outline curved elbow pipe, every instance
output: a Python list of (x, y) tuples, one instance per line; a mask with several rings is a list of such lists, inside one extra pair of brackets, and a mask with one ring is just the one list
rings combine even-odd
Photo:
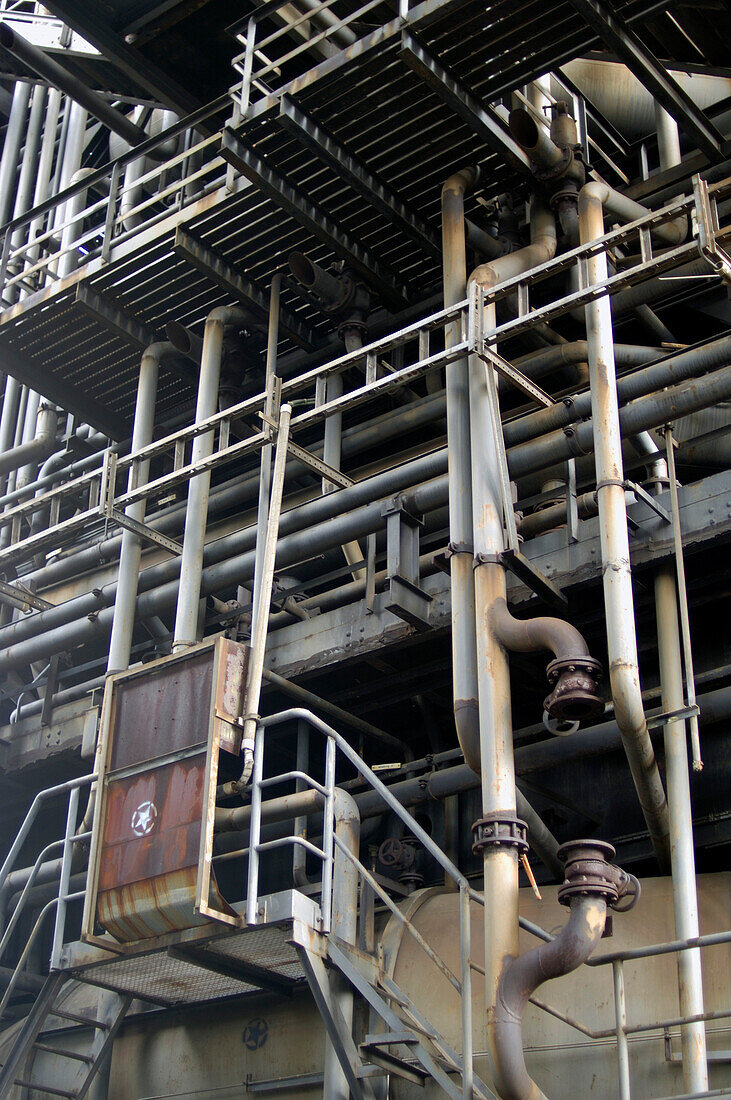
[(544, 703), (544, 708), (550, 717), (562, 723), (585, 720), (603, 713), (603, 701), (596, 687), (601, 676), (601, 666), (591, 657), (584, 636), (572, 625), (558, 618), (542, 616), (527, 620), (519, 620), (510, 613), (504, 598), (499, 597), (490, 608), (490, 625), (499, 642), (507, 649), (514, 652), (532, 652), (546, 650), (553, 652), (554, 660), (549, 664), (547, 672), (552, 691)]
[[(590, 208), (597, 205), (608, 211), (623, 223), (630, 222), (647, 216), (651, 211), (639, 203), (627, 197), (605, 183), (598, 181), (592, 181), (584, 185), (579, 194), (579, 219), (585, 218)], [(656, 240), (668, 246), (676, 246), (684, 241), (688, 231), (688, 222), (686, 217), (681, 217), (652, 227), (651, 231)]]
[(495, 1082), (499, 1095), (505, 1100), (546, 1100), (545, 1095), (528, 1073), (523, 1052), (522, 1029), (523, 1013), (530, 998), (537, 988), (546, 981), (571, 973), (589, 958), (603, 935), (606, 920), (607, 900), (600, 897), (577, 897), (572, 899), (570, 917), (560, 934), (549, 943), (543, 943), (518, 958), (507, 961), (500, 979), (491, 1042)]
[(32, 463), (37, 464), (49, 457), (55, 446), (56, 439), (57, 419), (56, 410), (42, 404), (38, 412), (36, 426), (36, 433), (33, 439), (0, 455), (0, 474), (4, 474)]

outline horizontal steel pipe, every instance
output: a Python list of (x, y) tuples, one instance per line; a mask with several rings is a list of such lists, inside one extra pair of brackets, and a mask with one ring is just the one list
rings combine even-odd
[[(446, 472), (447, 449), (441, 449), (401, 467), (314, 501), (282, 515), (282, 533), (298, 531), (285, 546), (283, 541), (278, 566), (302, 560), (332, 545), (333, 530), (341, 530), (340, 540), (362, 537), (381, 527), (382, 494), (394, 493), (426, 476), (435, 479), (413, 491), (412, 507), (422, 514), (445, 504), (447, 497)], [(15, 627), (30, 626), (30, 620), (7, 627), (0, 633), (0, 669), (18, 667), (96, 637), (104, 639), (111, 620), (108, 608), (99, 612), (99, 605), (113, 599), (115, 588), (112, 583), (98, 595), (92, 593), (31, 617), (39, 636), (29, 630), (25, 642), (4, 642)], [(694, 379), (660, 393), (648, 395), (623, 409), (620, 415), (622, 436), (629, 436), (731, 397), (731, 371), (720, 371), (700, 379)], [(588, 421), (579, 424), (570, 440), (562, 430), (512, 448), (508, 453), (511, 475), (515, 478), (554, 465), (574, 455), (577, 444), (587, 455), (593, 448), (592, 423)], [(203, 595), (250, 578), (254, 553), (240, 550), (254, 546), (255, 526), (206, 546)], [(137, 616), (145, 617), (168, 610), (176, 602), (178, 558), (141, 573), (140, 589), (160, 584), (156, 591), (145, 591), (138, 597)], [(363, 499), (372, 502), (336, 522), (324, 522)], [(312, 530), (308, 525), (322, 522), (327, 530)], [(62, 625), (50, 628), (54, 615), (62, 619)], [(93, 623), (84, 616), (99, 613)], [(62, 633), (75, 618), (74, 626)]]

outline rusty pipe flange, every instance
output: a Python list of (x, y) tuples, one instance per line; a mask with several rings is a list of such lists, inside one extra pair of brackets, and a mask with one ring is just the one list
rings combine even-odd
[(558, 850), (558, 856), (565, 864), (564, 881), (558, 891), (558, 899), (561, 904), (568, 905), (573, 896), (596, 896), (605, 898), (608, 906), (613, 907), (628, 891), (631, 885), (631, 876), (610, 862), (616, 854), (614, 847), (610, 844), (599, 840), (583, 839), (564, 843)]
[(551, 718), (563, 722), (581, 721), (598, 716), (603, 712), (604, 702), (598, 690), (598, 684), (602, 677), (602, 668), (600, 662), (590, 657), (577, 657), (557, 659), (549, 663), (547, 670), (548, 681), (553, 690), (544, 702), (544, 709)]
[(476, 821), (472, 826), (473, 838), (472, 854), (478, 854), (486, 848), (505, 846), (514, 848), (518, 854), (528, 851), (529, 847), (527, 839), (528, 828), (525, 822), (506, 813), (498, 812), (493, 812)]

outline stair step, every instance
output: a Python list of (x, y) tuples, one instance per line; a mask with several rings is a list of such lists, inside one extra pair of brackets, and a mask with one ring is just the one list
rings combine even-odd
[(64, 1097), (68, 1100), (76, 1100), (78, 1094), (77, 1090), (71, 1091), (63, 1090), (55, 1088), (43, 1083), (24, 1080), (22, 1079), (16, 1079), (13, 1084), (39, 1092), (44, 1092), (54, 1096)]
[(46, 1052), (57, 1056), (71, 1059), (83, 1062), (89, 1065), (93, 1064), (93, 1057), (73, 1051), (55, 1047), (37, 1041), (34, 1045), (36, 1050)]
[(420, 1064), (414, 1061), (407, 1061), (387, 1049), (382, 1048), (375, 1044), (369, 1045), (363, 1044), (359, 1045), (359, 1050), (371, 1064), (379, 1067), (389, 1073), (398, 1076), (403, 1079), (422, 1086), (430, 1075)]
[(110, 1024), (60, 1008), (54, 1008), (49, 1011), (48, 1015), (71, 1021), (100, 1030), (105, 1031), (109, 1030)]
[(415, 1044), (419, 1042), (419, 1038), (411, 1032), (386, 1032), (367, 1035), (360, 1045), (365, 1048), (376, 1047), (383, 1045), (410, 1044)]

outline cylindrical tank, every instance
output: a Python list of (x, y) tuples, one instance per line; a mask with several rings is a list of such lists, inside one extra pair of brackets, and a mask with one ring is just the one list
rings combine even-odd
[[(286, 1100), (311, 1100), (322, 1095), (325, 1034), (322, 1020), (305, 986), (291, 996), (261, 995), (192, 1005), (163, 1012), (154, 1009), (130, 1015), (114, 1045), (109, 1100), (198, 1100), (209, 1097), (224, 1100), (256, 1092)], [(523, 1032), (528, 1070), (552, 1100), (574, 1097), (614, 1100), (618, 1094), (615, 1040), (593, 1040), (536, 1007), (528, 1005)], [(400, 923), (392, 918), (380, 934), (385, 970), (454, 1048), (461, 1049), (460, 1006), (457, 993)], [(538, 989), (536, 997), (594, 1030), (614, 1028), (612, 967), (587, 967)], [(676, 958), (665, 955), (624, 965), (629, 1024), (664, 1020), (678, 1015)], [(674, 939), (671, 879), (644, 879), (641, 900), (633, 912), (614, 916), (614, 937), (603, 941), (597, 954)], [(677, 1096), (684, 1093), (678, 1027), (671, 1029), (671, 1062), (661, 1030), (629, 1036), (633, 1097)], [(457, 893), (427, 888), (408, 897), (403, 907), (423, 937), (458, 976), (460, 948)], [(731, 908), (731, 875), (719, 873), (698, 877), (702, 934), (726, 929)], [(729, 944), (703, 949), (706, 1010), (727, 1008), (731, 948)], [(529, 890), (521, 891), (521, 915), (557, 932), (566, 921), (567, 910), (558, 904), (555, 887), (542, 887), (543, 901), (537, 901)], [(731, 1087), (731, 1064), (713, 1057), (729, 1049), (730, 1018), (707, 1024), (712, 1088)], [(475, 1072), (490, 1086), (487, 1064), (481, 974), (473, 972)], [(429, 1080), (424, 1089), (391, 1075), (388, 1100), (443, 1100), (443, 1092)], [(50, 1081), (62, 1089), (73, 1066), (39, 1053), (30, 1071), (34, 1080)], [(97, 992), (92, 987), (73, 985), (66, 1008), (94, 1015)], [(472, 961), (481, 967), (484, 957), (483, 908), (472, 907)], [(91, 1035), (76, 1029), (54, 1035), (49, 1045), (84, 1049)], [(357, 1041), (380, 1028), (361, 1003), (356, 1018)], [(18, 1023), (0, 1037), (0, 1062), (6, 1053)], [(214, 976), (201, 969), (201, 998)], [(530, 948), (537, 941), (521, 932), (521, 950)]]

